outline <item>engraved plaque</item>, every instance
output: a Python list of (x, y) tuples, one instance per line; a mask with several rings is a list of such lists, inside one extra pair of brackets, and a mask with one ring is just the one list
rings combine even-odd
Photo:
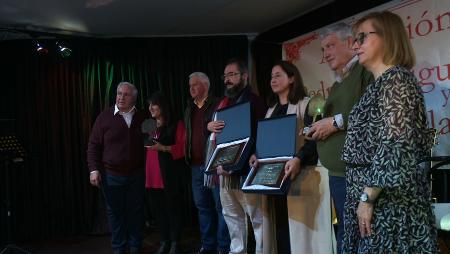
[(253, 185), (258, 185), (275, 186), (279, 186), (284, 176), (284, 167), (286, 162), (278, 162), (276, 163), (272, 163), (262, 164), (258, 169), (253, 179), (250, 184)]
[(296, 150), (296, 142), (298, 134), (297, 129), (297, 115), (293, 114), (266, 119), (258, 121), (257, 137), (255, 155), (258, 159), (258, 167), (251, 167), (250, 171), (246, 179), (241, 188), (243, 192), (252, 193), (256, 193), (268, 195), (286, 195), (289, 189), (290, 183), (290, 178), (285, 179), (285, 166), (288, 161), (293, 158)]
[(234, 164), (239, 158), (242, 150), (245, 145), (245, 143), (238, 143), (240, 144), (235, 144), (227, 147), (223, 147), (218, 151), (216, 156), (215, 157), (211, 167), (215, 168), (220, 165), (224, 166)]
[(247, 147), (250, 140), (249, 138), (243, 139), (227, 143), (217, 145), (212, 153), (212, 154), (208, 160), (208, 162), (205, 166), (205, 173), (211, 173), (215, 172), (216, 168), (219, 166), (223, 166), (223, 169), (228, 171), (238, 169), (236, 170), (240, 170), (243, 166), (236, 166), (240, 163), (245, 162), (241, 158)]

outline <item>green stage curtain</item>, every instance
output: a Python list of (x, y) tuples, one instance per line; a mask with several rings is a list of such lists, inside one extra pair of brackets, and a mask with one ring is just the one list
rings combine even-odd
[[(98, 190), (90, 186), (86, 158), (87, 144), (91, 128), (97, 115), (105, 108), (114, 105), (116, 86), (121, 81), (129, 81), (137, 86), (139, 91), (137, 107), (147, 109), (146, 100), (153, 91), (161, 90), (168, 95), (176, 115), (180, 118), (189, 96), (188, 83), (188, 75), (195, 71), (205, 72), (211, 79), (211, 92), (218, 97), (223, 94), (224, 86), (220, 78), (223, 73), (224, 65), (229, 58), (236, 57), (246, 59), (248, 52), (248, 41), (246, 36), (216, 36), (204, 37), (123, 39), (64, 38), (63, 44), (72, 49), (72, 55), (68, 58), (63, 58), (57, 54), (54, 40), (39, 41), (49, 49), (48, 55), (38, 55), (31, 40), (0, 41), (0, 69), (2, 90), (0, 103), (1, 119), (15, 119), (16, 133), (27, 150), (27, 157), (24, 162), (11, 165), (11, 178), (6, 180), (3, 165), (0, 174), (0, 201), (5, 200), (4, 184), (9, 181), (12, 191), (11, 200), (14, 241), (26, 241), (79, 234), (91, 232), (94, 225), (99, 218), (97, 206), (100, 202)], [(2, 203), (0, 207), (0, 239), (6, 239), (5, 209)], [(186, 212), (192, 211), (192, 200), (187, 200)], [(196, 218), (196, 214), (192, 213), (187, 216), (189, 220)], [(186, 198), (190, 198), (191, 194), (186, 194)]]

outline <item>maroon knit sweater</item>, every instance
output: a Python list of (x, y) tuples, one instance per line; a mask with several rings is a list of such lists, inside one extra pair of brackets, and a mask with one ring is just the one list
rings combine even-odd
[(129, 129), (123, 117), (118, 113), (114, 116), (114, 106), (105, 110), (98, 116), (96, 120), (90, 136), (87, 152), (87, 160), (89, 171), (98, 170), (105, 170), (116, 175), (131, 175), (135, 170), (144, 168), (145, 160), (144, 136), (141, 132), (141, 125), (145, 118), (145, 113), (137, 111), (134, 115)]

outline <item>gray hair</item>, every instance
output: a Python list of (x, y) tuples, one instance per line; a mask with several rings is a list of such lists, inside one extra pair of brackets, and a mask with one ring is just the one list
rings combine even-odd
[(209, 77), (204, 73), (202, 72), (194, 72), (189, 75), (189, 80), (191, 80), (191, 78), (196, 77), (200, 78), (207, 86), (209, 89), (210, 83)]
[(322, 40), (326, 37), (331, 34), (336, 34), (341, 41), (345, 40), (349, 37), (353, 37), (352, 31), (352, 27), (349, 25), (343, 22), (339, 22), (323, 28), (319, 31), (319, 36), (320, 40)]
[(119, 83), (117, 87), (116, 92), (117, 93), (119, 89), (123, 86), (128, 86), (132, 88), (132, 94), (135, 99), (137, 98), (138, 91), (136, 87), (132, 84), (129, 82), (123, 81)]

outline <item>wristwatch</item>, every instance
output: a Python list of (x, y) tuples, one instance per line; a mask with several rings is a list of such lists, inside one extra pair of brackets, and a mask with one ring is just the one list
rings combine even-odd
[(369, 197), (369, 195), (365, 192), (363, 192), (360, 197), (360, 201), (363, 202), (371, 204), (374, 204), (375, 200), (371, 200)]
[(336, 117), (333, 117), (333, 119), (332, 123), (333, 127), (336, 127), (334, 128), (339, 129), (338, 122), (337, 124)]

